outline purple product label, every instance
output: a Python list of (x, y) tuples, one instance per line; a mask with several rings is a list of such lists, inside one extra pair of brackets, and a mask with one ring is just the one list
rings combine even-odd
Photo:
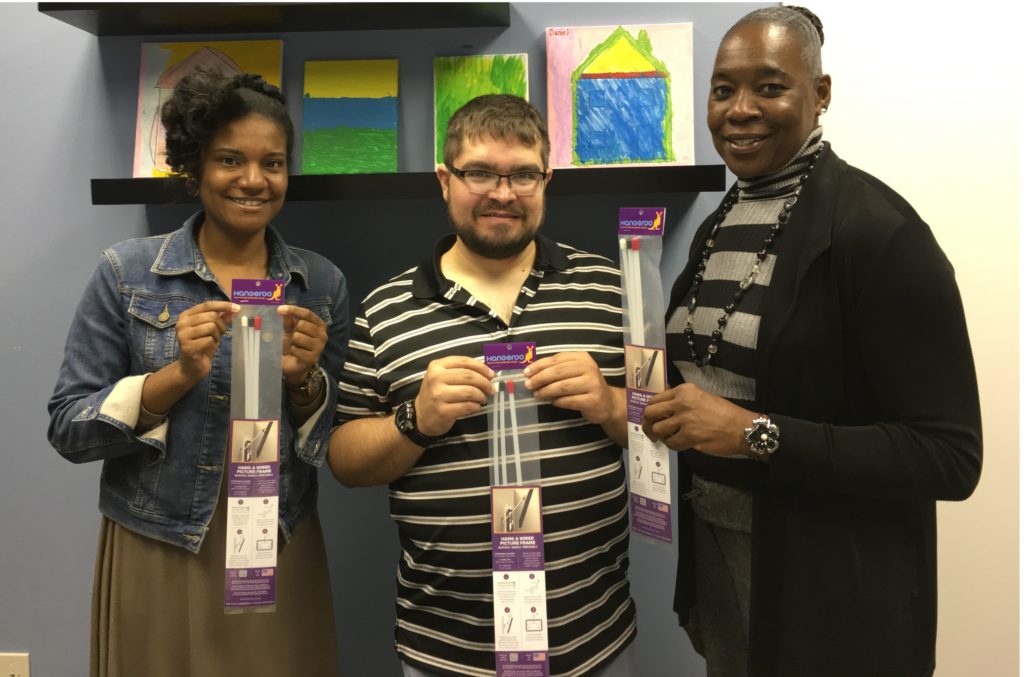
[(518, 651), (514, 652), (498, 651), (496, 655), (496, 677), (549, 677), (550, 671), (547, 652), (538, 652)]
[(643, 424), (643, 415), (647, 405), (650, 400), (656, 393), (629, 388), (627, 390), (627, 418), (630, 423)]
[(494, 343), (484, 344), (484, 361), (487, 366), (496, 371), (508, 369), (522, 369), (534, 361), (536, 357), (536, 342), (514, 342), (512, 343)]
[(275, 603), (276, 597), (276, 567), (266, 567), (264, 568), (251, 568), (229, 569), (225, 570), (225, 606), (234, 608), (266, 605)]
[(232, 462), (229, 468), (229, 495), (233, 497), (249, 498), (254, 497), (277, 496), (279, 487), (279, 463), (251, 463), (239, 464)]
[(665, 207), (649, 208), (619, 208), (618, 235), (644, 235), (661, 237), (664, 233), (666, 211)]
[(672, 532), (671, 505), (636, 494), (631, 492), (631, 527), (636, 532), (649, 537), (669, 543), (672, 543)]
[(494, 571), (535, 571), (544, 569), (543, 534), (516, 534), (494, 533), (492, 537), (492, 565)]
[(279, 495), (279, 464), (278, 451), (280, 447), (280, 428), (276, 419), (254, 420), (238, 419), (233, 422), (229, 445), (232, 450), (230, 461), (228, 465), (228, 496), (233, 497), (254, 497), (275, 496)]
[(284, 281), (271, 279), (232, 279), (232, 301), (237, 304), (260, 305), (279, 305), (284, 303)]
[(493, 522), (492, 527), (492, 567), (494, 572), (535, 571), (544, 569), (544, 546), (542, 522), (541, 491), (540, 487), (518, 486), (514, 487), (492, 487), (491, 494)]

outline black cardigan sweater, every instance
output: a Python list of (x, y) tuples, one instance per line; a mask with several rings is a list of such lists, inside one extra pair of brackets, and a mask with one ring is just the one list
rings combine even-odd
[[(973, 360), (961, 300), (951, 266), (927, 226), (907, 202), (878, 180), (838, 159), (827, 143), (777, 245), (778, 262), (764, 304), (757, 348), (757, 408), (780, 426), (781, 444), (753, 495), (750, 675), (754, 677), (920, 677), (934, 671), (936, 624), (936, 540), (935, 501), (967, 499), (978, 482), (982, 460), (980, 408)], [(690, 489), (690, 473), (680, 462), (679, 560), (674, 607), (684, 623), (695, 600), (691, 512), (682, 495)], [(672, 289), (669, 314), (683, 302), (713, 217), (703, 223), (695, 236), (688, 264)]]

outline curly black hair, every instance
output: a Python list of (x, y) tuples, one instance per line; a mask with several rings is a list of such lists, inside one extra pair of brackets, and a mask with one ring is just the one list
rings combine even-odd
[(246, 73), (231, 75), (200, 68), (183, 78), (174, 89), (172, 96), (161, 108), (161, 118), (166, 134), (167, 161), (173, 172), (195, 179), (201, 179), (202, 154), (215, 135), (227, 124), (253, 113), (261, 115), (277, 123), (285, 134), (288, 158), (290, 159), (294, 140), (294, 128), (285, 104), (285, 99), (279, 88), (268, 83), (259, 75)]

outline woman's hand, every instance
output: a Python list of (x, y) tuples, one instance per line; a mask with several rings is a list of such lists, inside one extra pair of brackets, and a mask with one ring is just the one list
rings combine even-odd
[(684, 384), (672, 389), (655, 395), (645, 408), (643, 428), (649, 439), (664, 442), (669, 448), (679, 451), (693, 449), (710, 455), (721, 456), (744, 455), (750, 450), (744, 436), (744, 429), (749, 426), (757, 415), (720, 397), (712, 395), (692, 384)]
[(179, 347), (178, 364), (186, 380), (194, 384), (203, 379), (211, 370), (213, 357), (217, 350), (222, 337), (227, 330), (232, 319), (240, 310), (239, 305), (225, 301), (209, 301), (198, 304), (181, 313), (176, 322), (176, 334)]
[(147, 377), (144, 382), (141, 401), (142, 407), (153, 415), (162, 416), (194, 386), (209, 374), (212, 367), (212, 360), (219, 346), (221, 339), (233, 318), (242, 309), (236, 304), (225, 301), (208, 301), (196, 305), (181, 313), (176, 320), (176, 333), (179, 349), (178, 359)]
[(295, 386), (302, 385), (310, 369), (316, 365), (327, 343), (327, 327), (325, 322), (313, 312), (303, 307), (291, 305), (281, 305), (276, 310), (282, 318), (283, 333), (282, 350), (282, 372), (288, 384)]

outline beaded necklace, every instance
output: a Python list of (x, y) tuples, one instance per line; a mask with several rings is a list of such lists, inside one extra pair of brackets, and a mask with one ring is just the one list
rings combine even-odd
[(691, 359), (698, 368), (709, 365), (717, 352), (730, 317), (756, 279), (772, 245), (790, 219), (792, 210), (821, 153), (820, 147), (812, 158), (805, 171), (799, 178), (793, 195), (786, 199), (775, 223), (771, 228), (761, 248), (755, 255), (755, 260), (749, 273), (740, 280), (738, 290), (733, 294), (732, 301), (723, 308), (723, 314), (717, 320), (718, 328), (712, 332), (711, 339), (704, 357), (698, 355), (695, 348), (693, 327), (694, 315), (697, 308), (697, 299), (705, 270), (720, 227), (739, 196), (739, 185), (734, 185), (723, 202), (715, 224), (711, 229), (704, 244), (689, 295), (686, 325), (683, 332), (689, 348)]

